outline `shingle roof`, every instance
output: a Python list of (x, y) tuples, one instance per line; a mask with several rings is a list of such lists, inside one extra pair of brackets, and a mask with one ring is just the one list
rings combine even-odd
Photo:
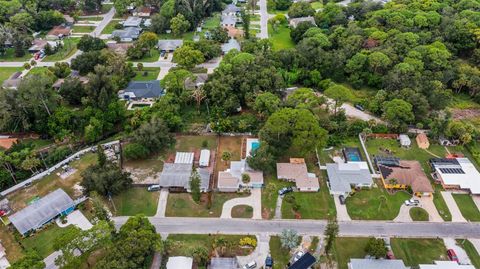
[(316, 259), (309, 253), (307, 252), (299, 259), (289, 267), (287, 268), (292, 269), (309, 269), (312, 265), (316, 263)]
[(392, 166), (386, 166), (379, 163), (378, 167), (385, 181), (392, 179), (396, 180), (397, 184), (402, 184), (406, 185), (411, 186), (413, 192), (433, 192), (433, 188), (431, 185), (429, 180), (426, 176), (419, 162), (411, 160), (400, 160), (400, 166), (396, 167)]
[(222, 16), (221, 19), (221, 24), (224, 25), (235, 25), (237, 21), (236, 17), (229, 15), (225, 16)]
[(127, 20), (122, 24), (126, 27), (136, 27), (140, 26), (142, 19), (138, 17), (131, 16), (127, 18)]
[(372, 177), (368, 168), (364, 162), (359, 163), (353, 162), (355, 163), (330, 163), (326, 164), (327, 168), (327, 172), (330, 184), (330, 189), (335, 192), (342, 192), (349, 193), (351, 190), (351, 185), (366, 184), (373, 185)]
[(171, 51), (182, 46), (183, 44), (183, 40), (159, 40), (157, 45), (159, 50)]
[(137, 27), (127, 27), (122, 30), (116, 30), (112, 32), (112, 36), (121, 38), (122, 39), (128, 38), (133, 39), (137, 39), (140, 34), (142, 30), (141, 28)]
[(132, 92), (135, 96), (133, 97), (140, 98), (157, 98), (163, 95), (164, 93), (163, 89), (161, 88), (160, 83), (158, 80), (152, 80), (150, 81), (133, 81), (129, 83), (127, 87), (124, 91), (127, 92)]
[(403, 264), (405, 263), (401, 260), (397, 260), (377, 259), (351, 259), (350, 262), (351, 269), (387, 269), (385, 268), (392, 269), (409, 269)]
[(63, 212), (75, 205), (74, 201), (61, 189), (57, 189), (37, 201), (33, 204), (16, 213), (8, 218), (21, 234), (24, 234), (29, 231), (40, 228), (44, 224)]
[(236, 6), (237, 5), (232, 4), (228, 4), (224, 10), (223, 9), (222, 13), (236, 13), (241, 11), (241, 8)]
[(241, 50), (241, 46), (240, 45), (236, 39), (231, 38), (227, 43), (223, 44), (222, 45), (222, 52), (226, 53), (230, 51), (231, 50), (235, 49), (239, 51)]

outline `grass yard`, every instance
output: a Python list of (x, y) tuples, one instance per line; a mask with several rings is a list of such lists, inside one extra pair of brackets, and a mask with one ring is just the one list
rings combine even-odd
[(255, 249), (241, 247), (239, 243), (241, 239), (246, 237), (255, 238), (254, 236), (248, 235), (222, 235), (188, 234), (170, 234), (167, 239), (172, 243), (167, 248), (167, 252), (168, 256), (191, 256), (190, 249), (197, 247), (206, 247), (210, 254), (213, 254), (216, 241), (222, 239), (226, 241), (224, 250), (218, 245), (216, 251), (223, 257), (245, 256), (251, 253)]
[(103, 17), (101, 16), (95, 16), (93, 17), (79, 17), (79, 21), (102, 21), (103, 19)]
[(26, 51), (25, 50), (25, 55), (21, 57), (16, 57), (15, 54), (15, 50), (12, 48), (7, 48), (4, 54), (0, 54), (0, 62), (20, 62), (29, 61), (32, 57), (32, 55)]
[(115, 25), (116, 25), (122, 20), (118, 19), (112, 19), (105, 27), (102, 31), (101, 34), (111, 34), (115, 29), (116, 31)]
[(24, 251), (19, 243), (13, 234), (17, 232), (13, 226), (14, 225), (6, 226), (0, 223), (0, 238), (1, 244), (5, 247), (6, 251), (6, 256), (10, 263), (12, 263), (18, 260), (24, 256)]
[(158, 34), (158, 36), (160, 40), (169, 39), (182, 39), (185, 41), (189, 40), (193, 40), (193, 38), (196, 32), (194, 31), (190, 31), (192, 32), (187, 32), (183, 34), (180, 36), (175, 36), (171, 33), (168, 33)]
[(12, 75), (17, 72), (19, 72), (23, 70), (23, 68), (21, 67), (0, 67), (0, 85)]
[(78, 38), (66, 38), (68, 39), (64, 39), (64, 44), (62, 48), (60, 49), (54, 54), (46, 56), (43, 60), (45, 62), (49, 62), (60, 61), (68, 58), (74, 54), (77, 50), (77, 43), (81, 40)]
[(101, 9), (102, 13), (106, 13), (113, 7), (113, 3), (109, 3), (105, 4), (102, 4), (102, 8)]
[(366, 254), (365, 248), (370, 238), (364, 238), (342, 237), (338, 237), (335, 241), (333, 251), (339, 269), (347, 269), (350, 258), (364, 258)]
[(217, 146), (217, 137), (215, 136), (177, 136), (176, 139), (176, 143), (175, 147), (176, 151), (192, 151), (199, 150), (203, 148), (203, 144), (206, 143), (206, 148), (211, 150), (215, 150)]
[(157, 48), (156, 50), (155, 48), (151, 50), (150, 53), (144, 54), (146, 55), (142, 58), (134, 61), (137, 62), (154, 62), (158, 61), (160, 56), (160, 53)]
[(462, 214), (464, 218), (468, 220), (469, 221), (480, 221), (480, 212), (478, 208), (474, 202), (471, 196), (467, 194), (457, 194), (453, 193), (452, 195)]
[(74, 25), (72, 29), (73, 33), (89, 33), (95, 30), (95, 26), (86, 26)]
[(475, 267), (476, 268), (480, 268), (480, 256), (479, 254), (473, 245), (469, 240), (463, 239), (457, 239), (456, 241), (458, 245), (460, 245), (466, 252), (472, 263)]
[(274, 50), (279, 50), (284, 49), (293, 48), (295, 45), (290, 36), (290, 29), (287, 24), (283, 25), (280, 25), (276, 31), (274, 31), (272, 26), (270, 23), (268, 26), (268, 31), (270, 40), (272, 41), (272, 45)]
[[(233, 193), (220, 193), (202, 194), (201, 200), (199, 204), (198, 204), (192, 199), (190, 194), (186, 193), (170, 193), (168, 197), (166, 212), (166, 217), (220, 217), (222, 210), (223, 205), (226, 201), (231, 199), (240, 197), (244, 197), (245, 195)], [(211, 205), (209, 208), (209, 195), (211, 195)]]
[[(347, 210), (351, 218), (357, 220), (393, 220), (398, 214), (401, 206), (403, 202), (411, 197), (407, 192), (400, 191), (394, 194), (390, 194), (382, 187), (378, 187), (367, 190), (361, 190), (346, 199)], [(382, 183), (377, 183), (378, 185)]]
[(441, 191), (443, 191), (443, 187), (442, 186), (438, 184), (434, 184), (434, 187), (435, 191), (433, 194), (433, 201), (438, 212), (445, 222), (446, 221), (451, 221), (452, 217), (447, 205), (441, 194)]
[(54, 252), (53, 243), (55, 239), (59, 237), (63, 234), (69, 231), (69, 229), (74, 229), (71, 225), (64, 228), (59, 227), (54, 223), (49, 225), (44, 229), (35, 233), (34, 235), (26, 238), (21, 239), (21, 244), (27, 251), (34, 250), (43, 258), (47, 257), (49, 255)]
[[(141, 70), (143, 71), (138, 71), (135, 67), (135, 70), (134, 68), (136, 75), (133, 79), (135, 81), (155, 80), (156, 80), (160, 71), (160, 68), (152, 67), (145, 67)], [(147, 72), (146, 75), (145, 77), (145, 72)]]
[(422, 208), (416, 207), (414, 207), (410, 209), (409, 214), (413, 221), (428, 221), (429, 219), (429, 215), (427, 211)]
[[(265, 187), (262, 190), (262, 218), (267, 219), (272, 219), (275, 214), (276, 202), (278, 198), (278, 190), (284, 187), (290, 186), (294, 186), (294, 183), (283, 181), (277, 179), (275, 174), (264, 174), (264, 183)], [(282, 210), (283, 212), (283, 207)], [(284, 217), (286, 216), (281, 216)]]
[(391, 238), (391, 246), (394, 254), (397, 259), (402, 259), (407, 266), (415, 266), (419, 264), (432, 264), (434, 260), (447, 260), (446, 249), (442, 239), (423, 239), (417, 238), (411, 239)]
[(289, 261), (290, 255), (290, 251), (286, 249), (282, 248), (280, 238), (279, 236), (271, 236), (269, 241), (270, 251), (273, 261), (274, 259), (275, 268), (285, 268)]
[(229, 168), (229, 162), (225, 162), (221, 160), (222, 153), (225, 152), (230, 152), (231, 154), (231, 161), (239, 161), (241, 158), (241, 146), (243, 137), (237, 136), (227, 137), (229, 136), (221, 136), (219, 139), (219, 145), (217, 154), (216, 159), (218, 160), (216, 163), (216, 171), (223, 171)]
[(232, 208), (232, 210), (231, 214), (233, 218), (252, 218), (253, 216), (253, 209), (251, 206), (243, 205), (237, 205)]
[(208, 30), (213, 29), (219, 27), (220, 23), (220, 19), (221, 15), (218, 13), (214, 13), (213, 16), (206, 19), (202, 27), (204, 29)]
[[(157, 209), (159, 194), (159, 192), (148, 192), (146, 187), (132, 187), (132, 188), (112, 198), (115, 205), (116, 211), (116, 216), (133, 216), (139, 214), (143, 214), (146, 216), (151, 216), (155, 215)], [(109, 206), (112, 204), (108, 201)]]
[(310, 3), (312, 8), (315, 10), (317, 10), (323, 8), (323, 3), (318, 1), (316, 2), (312, 2)]

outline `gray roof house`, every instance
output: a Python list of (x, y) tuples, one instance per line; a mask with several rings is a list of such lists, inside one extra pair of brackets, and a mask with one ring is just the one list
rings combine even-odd
[[(188, 192), (190, 192), (190, 178), (192, 174), (193, 170), (192, 164), (184, 163), (165, 163), (162, 171), (160, 175), (159, 185), (162, 187), (171, 188), (179, 188), (184, 189)], [(208, 190), (210, 178), (210, 172), (206, 169), (199, 168), (197, 171), (199, 173), (201, 180), (200, 188), (202, 192), (206, 192)]]
[(330, 163), (326, 164), (329, 184), (330, 190), (330, 194), (339, 194), (348, 195), (351, 191), (353, 187), (370, 187), (374, 184), (368, 166), (366, 162), (350, 162), (348, 163)]
[(29, 232), (40, 228), (45, 224), (49, 222), (59, 215), (66, 215), (74, 210), (75, 202), (61, 189), (57, 189), (25, 208), (9, 217), (11, 222), (19, 232), (20, 234), (24, 235)]
[(238, 263), (236, 258), (220, 257), (213, 257), (208, 268), (209, 269), (238, 269), (239, 267)]
[(222, 52), (224, 54), (228, 53), (229, 51), (235, 49), (239, 51), (241, 50), (241, 47), (239, 42), (235, 39), (231, 38), (229, 41), (221, 46)]
[(241, 11), (241, 8), (236, 6), (235, 4), (228, 4), (224, 10), (222, 11), (222, 15), (226, 15), (235, 16)]
[(237, 18), (235, 16), (229, 15), (223, 15), (221, 18), (221, 23), (220, 23), (222, 27), (235, 27), (237, 22)]
[(124, 27), (140, 27), (142, 20), (142, 18), (138, 17), (131, 16), (127, 18), (128, 19), (124, 21), (123, 24)]
[(164, 91), (160, 84), (159, 80), (153, 80), (149, 81), (133, 81), (129, 83), (126, 89), (119, 91), (118, 95), (120, 99), (129, 100), (155, 99), (160, 97), (164, 95)]
[(208, 74), (206, 73), (198, 73), (200, 74), (195, 74), (192, 76), (186, 78), (184, 84), (184, 85), (186, 89), (194, 89), (202, 87), (204, 85), (208, 78)]
[(409, 269), (411, 268), (405, 266), (403, 260), (399, 260), (377, 259), (350, 259), (350, 263), (348, 264), (348, 268), (351, 269), (387, 269), (385, 268), (392, 269)]
[(138, 27), (127, 27), (122, 30), (116, 30), (112, 32), (112, 37), (119, 37), (121, 42), (130, 42), (137, 39), (139, 36), (142, 30), (142, 28)]
[(309, 22), (314, 25), (316, 25), (315, 20), (313, 17), (309, 16), (308, 17), (292, 18), (289, 21), (289, 23), (290, 27), (295, 28), (301, 23), (304, 22)]
[(22, 73), (23, 72), (16, 72), (13, 74), (6, 80), (2, 83), (2, 87), (8, 89), (17, 89), (17, 88), (20, 83), (22, 78), (20, 77)]
[(180, 47), (183, 45), (183, 40), (179, 39), (181, 40), (159, 40), (157, 46), (160, 51), (164, 51), (171, 52)]

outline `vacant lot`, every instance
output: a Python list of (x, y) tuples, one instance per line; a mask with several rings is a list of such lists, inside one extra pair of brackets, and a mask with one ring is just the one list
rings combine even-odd
[(412, 208), (411, 208), (409, 212), (410, 216), (411, 217), (413, 221), (427, 221), (429, 220), (429, 216), (427, 211), (422, 208), (416, 207)]
[(480, 212), (478, 208), (474, 202), (471, 196), (467, 194), (452, 194), (452, 195), (462, 214), (464, 218), (470, 221), (480, 221)]
[(241, 194), (231, 193), (220, 193), (202, 194), (201, 200), (199, 204), (198, 204), (192, 199), (190, 194), (186, 193), (170, 193), (168, 197), (166, 212), (166, 217), (220, 217), (222, 210), (223, 205), (226, 201), (231, 199), (246, 196)]
[(348, 263), (351, 258), (364, 258), (366, 254), (365, 249), (368, 242), (369, 238), (362, 238), (344, 237), (336, 238), (334, 246), (334, 252), (335, 260), (337, 261), (339, 269), (348, 269)]
[(116, 30), (115, 26), (122, 20), (117, 19), (113, 19), (108, 23), (102, 31), (101, 34), (110, 34), (115, 30)]
[(204, 247), (208, 250), (209, 254), (213, 254), (214, 251), (222, 257), (244, 256), (249, 254), (255, 249), (241, 247), (239, 243), (241, 239), (246, 237), (255, 238), (254, 236), (248, 235), (206, 235), (192, 234), (188, 235), (184, 234), (175, 234), (167, 236), (171, 244), (167, 249), (168, 256), (191, 256), (190, 251), (192, 248)]
[(37, 232), (32, 236), (25, 238), (21, 239), (21, 244), (27, 251), (34, 250), (42, 257), (44, 258), (51, 254), (54, 251), (53, 244), (56, 238), (58, 238), (69, 231), (69, 229), (73, 229), (73, 226), (68, 226), (64, 228), (60, 228), (57, 224), (53, 223), (46, 228), (42, 230)]
[(290, 36), (290, 29), (288, 25), (287, 24), (279, 25), (275, 31), (271, 25), (269, 23), (268, 28), (269, 37), (272, 42), (274, 50), (278, 50), (292, 48), (296, 45), (295, 44), (292, 40)]
[[(112, 198), (115, 205), (116, 211), (116, 216), (133, 216), (139, 214), (143, 214), (146, 216), (151, 216), (155, 215), (157, 209), (159, 194), (159, 192), (148, 192), (146, 187), (134, 187)], [(108, 204), (111, 205), (111, 203)]]
[(391, 244), (393, 252), (397, 259), (402, 259), (407, 266), (415, 266), (419, 264), (431, 264), (435, 260), (447, 260), (446, 249), (443, 243), (442, 239), (423, 239), (417, 238), (413, 239), (409, 239), (391, 238)]

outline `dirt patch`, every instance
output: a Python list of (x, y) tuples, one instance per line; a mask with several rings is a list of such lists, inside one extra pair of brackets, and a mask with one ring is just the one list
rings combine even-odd
[(475, 118), (480, 117), (480, 109), (476, 109), (473, 108), (469, 109), (451, 109), (452, 114), (452, 118), (456, 120), (467, 119)]

